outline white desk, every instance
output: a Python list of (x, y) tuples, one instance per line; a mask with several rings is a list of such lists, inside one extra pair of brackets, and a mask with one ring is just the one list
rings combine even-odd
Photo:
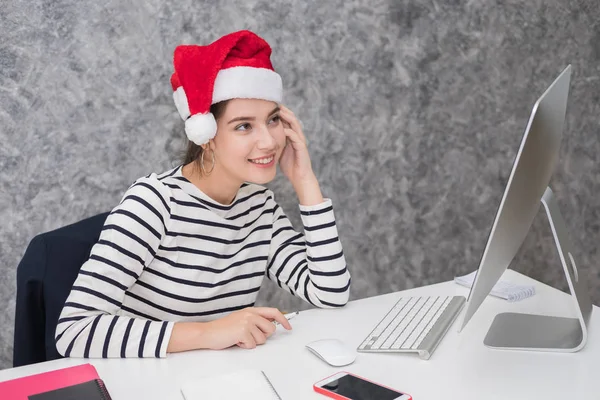
[(351, 302), (345, 308), (338, 310), (311, 310), (302, 312), (291, 321), (294, 329), (289, 333), (283, 330), (255, 350), (231, 349), (220, 351), (199, 351), (170, 355), (165, 359), (120, 359), (100, 360), (66, 359), (0, 371), (0, 381), (86, 362), (92, 363), (105, 382), (114, 400), (139, 399), (183, 399), (179, 389), (182, 383), (204, 375), (223, 373), (236, 369), (257, 368), (264, 370), (283, 399), (326, 399), (312, 391), (312, 384), (338, 370), (350, 371), (411, 394), (417, 400), (480, 399), (600, 399), (600, 381), (597, 370), (600, 365), (600, 317), (598, 308), (594, 307), (590, 325), (590, 337), (587, 345), (581, 352), (570, 354), (503, 351), (486, 348), (482, 341), (496, 313), (507, 311), (525, 312), (574, 317), (573, 307), (566, 294), (510, 270), (502, 278), (518, 283), (534, 284), (537, 292), (534, 297), (513, 303), (489, 296), (464, 332), (457, 334), (458, 323), (462, 320), (463, 310), (430, 359), (426, 362), (411, 354), (398, 354), (392, 355), (359, 353), (356, 362), (343, 368), (330, 367), (310, 353), (304, 346), (309, 341), (335, 336), (355, 348), (360, 343), (401, 295), (468, 295), (468, 289), (449, 282)]

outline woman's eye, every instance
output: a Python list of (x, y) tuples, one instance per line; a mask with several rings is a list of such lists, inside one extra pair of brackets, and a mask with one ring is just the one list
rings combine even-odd
[(277, 124), (280, 120), (280, 116), (278, 115), (276, 116), (275, 116), (269, 120), (269, 124)]
[(238, 131), (245, 131), (251, 129), (251, 125), (248, 123), (243, 123), (245, 124), (241, 124), (237, 126), (236, 126), (235, 130)]

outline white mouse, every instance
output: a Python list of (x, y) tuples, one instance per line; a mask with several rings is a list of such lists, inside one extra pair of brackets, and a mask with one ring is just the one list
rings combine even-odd
[(356, 351), (350, 348), (338, 339), (323, 339), (312, 342), (306, 345), (309, 350), (324, 361), (333, 366), (342, 366), (350, 364), (356, 360)]

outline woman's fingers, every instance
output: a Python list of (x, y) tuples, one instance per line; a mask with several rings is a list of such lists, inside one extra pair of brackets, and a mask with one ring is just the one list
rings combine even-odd
[(278, 322), (287, 329), (291, 330), (292, 328), (289, 322), (285, 317), (279, 310), (275, 308), (263, 307), (256, 307), (251, 310), (259, 315), (264, 318), (270, 321), (276, 321)]
[(276, 327), (274, 323), (270, 320), (263, 317), (259, 315), (257, 315), (256, 322), (256, 326), (265, 334), (266, 338), (270, 337), (276, 331)]
[(292, 143), (293, 144), (300, 144), (305, 145), (304, 141), (301, 139), (297, 132), (292, 129), (290, 129), (284, 128), (284, 132), (286, 136)]
[(257, 345), (261, 345), (265, 343), (267, 339), (267, 337), (265, 334), (258, 326), (255, 325), (250, 328), (250, 332), (252, 335), (256, 344)]
[(237, 346), (246, 349), (252, 349), (265, 343), (271, 335), (275, 334), (276, 327), (273, 321), (277, 321), (288, 330), (292, 329), (288, 320), (277, 308), (261, 307), (254, 307), (244, 310), (255, 315), (248, 316), (246, 320), (244, 328), (237, 343)]
[(255, 341), (253, 334), (249, 331), (247, 331), (243, 334), (242, 339), (238, 344), (238, 346), (247, 349), (251, 349), (256, 347), (256, 339)]
[(299, 121), (293, 112), (286, 107), (282, 105), (280, 105), (281, 110), (280, 115), (287, 124), (289, 124), (291, 128), (296, 132), (306, 145), (306, 139)]

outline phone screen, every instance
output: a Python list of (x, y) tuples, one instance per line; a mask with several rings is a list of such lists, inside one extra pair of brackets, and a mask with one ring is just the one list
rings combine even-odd
[(397, 398), (403, 394), (378, 385), (351, 375), (346, 375), (338, 379), (330, 382), (322, 386), (325, 389), (353, 400), (392, 400)]

